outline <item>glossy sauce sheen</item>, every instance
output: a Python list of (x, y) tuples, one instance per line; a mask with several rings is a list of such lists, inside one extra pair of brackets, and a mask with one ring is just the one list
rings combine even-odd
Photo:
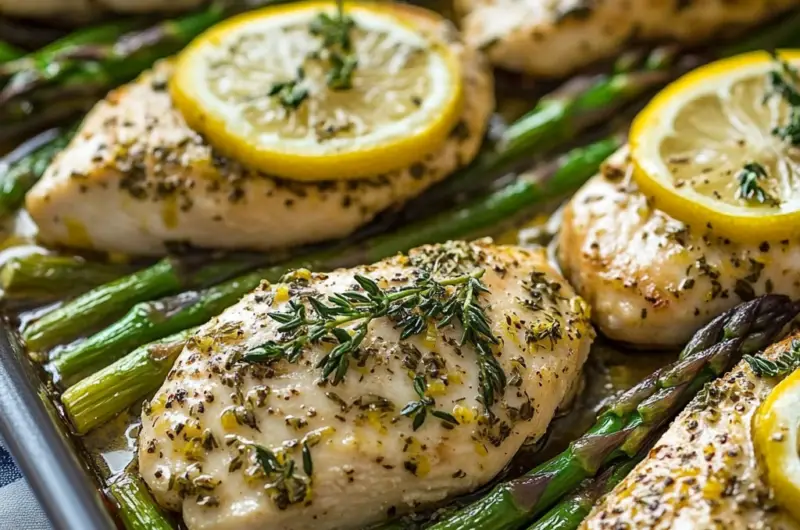
[[(501, 472), (526, 440), (542, 437), (561, 402), (575, 389), (594, 334), (588, 322), (588, 308), (547, 263), (545, 253), (482, 243), (426, 247), (365, 267), (312, 275), (307, 282), (261, 287), (204, 327), (184, 350), (170, 375), (143, 414), (139, 456), (140, 471), (160, 503), (182, 512), (189, 529), (314, 529), (355, 528), (475, 489)], [(501, 341), (496, 357), (510, 380), (502, 400), (491, 408), (496, 420), (487, 422), (479, 401), (477, 356), (470, 345), (458, 346), (461, 329), (448, 327), (400, 341), (397, 326), (386, 317), (372, 321), (363, 345), (364, 361), (352, 363), (342, 384), (320, 384), (320, 371), (314, 365), (328, 351), (318, 344), (308, 348), (297, 365), (281, 361), (270, 368), (225, 368), (231, 356), (277, 337), (277, 324), (266, 314), (284, 310), (303, 293), (316, 296), (353, 289), (355, 273), (369, 276), (385, 288), (408, 285), (423, 267), (455, 257), (460, 270), (485, 269), (482, 279), (490, 293), (481, 296), (493, 332)], [(242, 454), (235, 443), (228, 446), (232, 434), (274, 450), (289, 446), (286, 454), (300, 465), (301, 453), (296, 441), (318, 436), (320, 441), (310, 448), (313, 464), (311, 492), (306, 501), (279, 508), (266, 492), (264, 479), (245, 478), (252, 463), (249, 449)], [(453, 414), (461, 423), (450, 429), (430, 415), (416, 432), (411, 419), (398, 413), (407, 403), (418, 399), (412, 387), (413, 374), (425, 374), (436, 409)], [(225, 409), (239, 406), (244, 415), (249, 406), (253, 419), (242, 423), (223, 419)], [(176, 483), (193, 484), (219, 482), (212, 490), (179, 494)], [(210, 450), (193, 445), (205, 440)]]

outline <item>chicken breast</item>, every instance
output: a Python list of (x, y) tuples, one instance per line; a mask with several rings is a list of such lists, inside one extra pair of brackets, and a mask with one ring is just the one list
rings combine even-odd
[[(560, 403), (575, 385), (594, 335), (588, 320), (588, 308), (548, 263), (544, 253), (480, 242), (423, 247), (369, 266), (318, 274), (298, 271), (283, 284), (262, 286), (202, 328), (188, 344), (164, 384), (143, 413), (139, 445), (139, 470), (160, 504), (181, 513), (190, 530), (255, 529), (354, 529), (477, 488), (500, 472), (525, 441), (541, 438)], [(339, 385), (325, 379), (317, 365), (332, 350), (330, 341), (304, 346), (297, 363), (281, 360), (269, 366), (236, 361), (245, 350), (274, 341), (285, 343), (289, 339), (269, 313), (290, 311), (291, 304), (304, 304), (311, 318), (310, 297), (330, 305), (329, 295), (359, 288), (354, 277), (364, 275), (391, 291), (423, 281), (426, 272), (441, 280), (479, 272), (487, 291), (477, 298), (499, 343), (491, 352), (509, 381), (488, 411), (483, 405), (478, 353), (471, 343), (459, 344), (463, 333), (458, 321), (438, 329), (431, 323), (420, 333), (401, 340), (397, 318), (381, 317), (371, 321), (363, 341)], [(289, 480), (264, 475), (254, 453), (253, 442), (276, 453)], [(421, 425), (400, 411), (420, 398), (413, 387), (424, 381), (425, 395), (433, 400)], [(450, 413), (460, 424), (454, 425), (432, 414)], [(290, 502), (291, 491), (306, 491)], [(304, 451), (314, 470), (304, 465)], [(310, 481), (307, 491), (297, 485)]]
[(737, 34), (800, 4), (799, 0), (757, 0), (741, 1), (719, 0), (688, 1), (672, 0), (457, 0), (456, 5), (463, 18), (462, 27), (468, 44), (486, 51), (492, 63), (503, 68), (543, 77), (565, 77), (596, 61), (616, 56), (633, 40), (647, 42), (670, 40), (693, 44), (710, 40), (720, 35)]
[(27, 196), (26, 207), (38, 226), (40, 239), (47, 244), (146, 255), (162, 254), (174, 245), (212, 248), (266, 250), (344, 237), (385, 209), (398, 206), (472, 160), (479, 149), (494, 102), (491, 72), (479, 54), (462, 46), (455, 28), (424, 10), (407, 6), (396, 9), (423, 31), (432, 32), (443, 38), (461, 59), (466, 93), (462, 116), (445, 143), (405, 169), (367, 179), (330, 182), (291, 182), (252, 171), (218, 153), (185, 123), (165, 88), (171, 69), (166, 62), (137, 81), (113, 92), (89, 114), (76, 136)]
[(706, 227), (690, 227), (651, 207), (629, 177), (626, 151), (619, 151), (605, 164), (601, 172), (576, 193), (565, 210), (558, 241), (558, 257), (566, 278), (591, 306), (595, 323), (609, 338), (642, 347), (680, 347), (704, 324), (741, 301), (762, 294), (775, 292), (795, 297), (800, 296), (800, 240), (766, 241), (756, 245), (735, 243), (711, 234)]
[[(745, 362), (740, 362), (732, 371), (715, 381), (682, 412), (647, 457), (609, 494), (602, 499), (581, 526), (581, 530), (652, 529), (798, 530), (800, 524), (772, 503), (768, 489), (761, 477), (750, 432), (751, 421), (757, 409), (778, 382), (774, 379), (756, 377)], [(766, 355), (773, 358), (790, 348), (792, 340), (800, 338), (800, 334), (771, 346)]]
[(195, 8), (203, 4), (206, 0), (48, 0), (27, 0), (23, 2), (16, 0), (0, 0), (0, 14), (11, 16), (31, 18), (48, 18), (56, 20), (68, 19), (72, 21), (85, 21), (99, 18), (110, 13), (125, 14), (135, 14), (155, 12), (161, 12), (174, 13)]

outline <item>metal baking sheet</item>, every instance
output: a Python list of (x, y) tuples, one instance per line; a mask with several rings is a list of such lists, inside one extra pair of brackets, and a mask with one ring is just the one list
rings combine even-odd
[(60, 530), (109, 530), (117, 527), (110, 514), (111, 506), (107, 503), (82, 454), (73, 442), (62, 421), (46, 387), (33, 364), (27, 357), (9, 322), (3, 320), (0, 324), (0, 434), (55, 529)]

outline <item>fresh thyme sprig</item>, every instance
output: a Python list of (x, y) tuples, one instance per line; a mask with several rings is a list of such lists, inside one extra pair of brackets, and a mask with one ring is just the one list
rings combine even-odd
[(334, 90), (344, 90), (352, 87), (352, 77), (358, 62), (353, 50), (351, 32), (355, 25), (353, 19), (344, 13), (344, 0), (336, 0), (337, 11), (334, 17), (322, 12), (311, 22), (309, 29), (310, 33), (322, 39), (322, 46), (327, 52), (329, 67), (326, 79), (328, 87)]
[(755, 201), (762, 204), (778, 205), (778, 201), (773, 197), (760, 185), (759, 180), (768, 179), (769, 176), (764, 166), (756, 162), (751, 162), (744, 165), (737, 175), (739, 187), (736, 194), (736, 198), (751, 201)]
[(427, 387), (427, 382), (423, 376), (419, 375), (414, 377), (413, 387), (420, 399), (416, 401), (409, 402), (400, 412), (401, 415), (413, 418), (412, 427), (414, 431), (418, 430), (424, 423), (428, 413), (441, 420), (449, 425), (458, 425), (459, 423), (455, 417), (448, 413), (443, 411), (435, 410), (435, 400), (426, 395)]
[[(282, 359), (296, 363), (306, 345), (324, 342), (335, 343), (335, 347), (316, 364), (325, 379), (331, 377), (334, 385), (343, 381), (352, 358), (358, 358), (358, 350), (367, 333), (370, 322), (376, 318), (387, 317), (395, 321), (400, 331), (400, 341), (425, 332), (430, 321), (440, 329), (458, 320), (464, 329), (458, 345), (471, 344), (477, 351), (482, 402), (487, 409), (493, 405), (506, 386), (506, 376), (491, 350), (491, 345), (499, 342), (491, 331), (485, 311), (477, 299), (487, 290), (480, 280), (484, 270), (438, 281), (427, 271), (422, 270), (413, 284), (396, 290), (382, 289), (373, 279), (357, 274), (354, 278), (362, 290), (331, 294), (325, 302), (308, 295), (307, 300), (313, 311), (312, 316), (301, 301), (290, 300), (288, 311), (269, 313), (269, 317), (279, 323), (278, 332), (290, 335), (282, 341), (270, 340), (244, 353), (240, 360), (244, 362), (273, 362)], [(346, 330), (342, 326), (357, 323), (352, 329)]]
[(794, 146), (800, 146), (800, 92), (797, 87), (800, 83), (800, 78), (796, 69), (781, 58), (773, 50), (772, 55), (777, 68), (768, 74), (769, 88), (765, 100), (773, 96), (781, 97), (790, 107), (790, 114), (788, 122), (783, 126), (777, 126), (773, 129), (772, 133)]
[[(312, 54), (314, 58), (319, 59), (323, 57), (323, 50), (328, 62), (328, 70), (326, 76), (326, 85), (333, 90), (343, 90), (352, 88), (352, 77), (358, 63), (357, 59), (353, 51), (351, 31), (355, 26), (353, 19), (344, 13), (344, 0), (336, 0), (337, 11), (334, 17), (323, 11), (309, 23), (309, 32), (314, 36), (320, 37), (322, 41), (322, 51)], [(308, 89), (303, 83), (305, 79), (305, 72), (302, 64), (298, 69), (295, 79), (273, 83), (267, 94), (272, 97), (277, 97), (281, 105), (288, 110), (297, 110), (309, 95)]]
[(774, 360), (769, 360), (761, 356), (744, 355), (744, 359), (749, 365), (754, 374), (759, 377), (780, 377), (788, 375), (800, 367), (800, 339), (793, 340), (789, 349), (781, 353)]

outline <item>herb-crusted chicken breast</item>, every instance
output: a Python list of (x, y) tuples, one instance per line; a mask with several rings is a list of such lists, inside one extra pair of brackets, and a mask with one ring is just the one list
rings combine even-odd
[[(624, 528), (647, 530), (687, 529), (768, 530), (795, 530), (800, 528), (800, 523), (774, 505), (758, 464), (751, 435), (751, 423), (758, 408), (777, 384), (777, 379), (757, 377), (744, 361), (704, 390), (679, 416), (645, 459), (610, 493), (602, 499), (582, 525), (580, 530), (608, 530)], [(791, 348), (794, 336), (772, 346), (766, 352), (767, 358), (774, 358)]]
[(684, 344), (698, 328), (744, 299), (771, 292), (800, 297), (800, 247), (797, 240), (765, 241), (758, 244), (740, 244), (715, 235), (705, 227), (689, 226), (652, 207), (630, 178), (627, 154), (624, 150), (612, 156), (598, 175), (588, 182), (572, 199), (565, 210), (558, 242), (559, 261), (568, 280), (592, 307), (595, 323), (607, 337), (641, 347), (678, 347)]
[(462, 26), (469, 45), (484, 49), (493, 63), (504, 68), (543, 77), (563, 77), (599, 60), (613, 57), (632, 41), (656, 42), (670, 40), (693, 44), (709, 40), (719, 35), (737, 34), (792, 7), (800, 5), (799, 0), (756, 0), (742, 1), (720, 0), (684, 1), (676, 0), (458, 0), (456, 4), (464, 17)]
[(478, 52), (464, 47), (451, 24), (422, 9), (400, 6), (393, 9), (423, 33), (435, 34), (437, 41), (446, 42), (461, 61), (465, 98), (460, 119), (442, 146), (431, 146), (431, 153), (420, 153), (420, 159), (404, 169), (361, 180), (306, 182), (284, 180), (247, 169), (236, 161), (219, 155), (201, 136), (189, 128), (165, 89), (172, 69), (166, 62), (136, 81), (113, 92), (89, 114), (77, 134), (27, 196), (26, 206), (39, 228), (39, 237), (44, 243), (152, 256), (164, 253), (171, 244), (208, 248), (265, 250), (344, 237), (387, 208), (398, 206), (472, 160), (480, 145), (494, 104), (491, 72)]
[[(139, 456), (139, 470), (160, 504), (181, 512), (189, 529), (313, 529), (356, 528), (478, 487), (499, 473), (526, 440), (542, 437), (557, 408), (574, 387), (593, 338), (586, 305), (548, 264), (545, 253), (483, 242), (426, 246), (372, 265), (320, 274), (299, 270), (277, 285), (263, 285), (204, 327), (189, 342), (162, 387), (143, 412)], [(334, 307), (333, 295), (355, 290), (361, 295), (345, 295), (355, 302), (374, 295), (399, 300), (408, 289), (422, 289), (421, 300), (407, 300), (406, 310), (364, 321), (346, 319), (336, 339), (329, 335), (293, 350), (286, 343), (314, 330), (296, 321), (319, 319), (318, 304)], [(471, 324), (467, 338), (459, 316), (437, 328), (443, 315), (414, 321), (421, 303), (457, 299), (460, 308), (468, 299), (497, 341), (494, 345)], [(324, 375), (340, 345), (354, 337), (362, 342), (344, 357), (350, 361)], [(468, 277), (478, 278), (487, 291), (466, 291)], [(431, 277), (445, 290), (430, 297)]]

